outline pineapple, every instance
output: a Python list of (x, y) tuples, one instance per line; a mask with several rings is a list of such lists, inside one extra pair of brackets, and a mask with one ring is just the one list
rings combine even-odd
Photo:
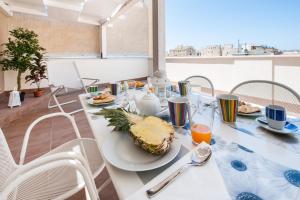
[(162, 155), (168, 151), (173, 140), (175, 131), (173, 127), (168, 123), (164, 121), (159, 118), (153, 116), (149, 116), (144, 118), (134, 114), (126, 111), (122, 109), (104, 109), (97, 114), (105, 117), (109, 122), (109, 126), (115, 126), (114, 131), (119, 131), (128, 132), (133, 139), (135, 144), (139, 146), (146, 151), (152, 154), (157, 155)]

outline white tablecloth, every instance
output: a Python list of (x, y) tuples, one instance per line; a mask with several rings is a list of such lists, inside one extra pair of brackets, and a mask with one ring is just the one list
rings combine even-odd
[[(192, 167), (188, 168), (185, 172), (177, 177), (174, 182), (171, 183), (167, 186), (155, 196), (150, 199), (157, 200), (164, 200), (185, 199), (194, 200), (205, 199), (209, 200), (211, 199), (224, 200), (231, 199), (224, 184), (223, 179), (218, 169), (215, 161), (213, 155), (210, 161), (206, 165), (198, 167)], [(192, 152), (190, 152), (169, 168), (167, 170), (151, 181), (140, 190), (127, 199), (133, 200), (137, 200), (141, 199), (145, 197), (145, 191), (155, 185), (185, 164), (191, 161), (191, 156)], [(196, 148), (202, 147), (208, 144), (203, 143)], [(214, 185), (214, 187), (210, 186)]]

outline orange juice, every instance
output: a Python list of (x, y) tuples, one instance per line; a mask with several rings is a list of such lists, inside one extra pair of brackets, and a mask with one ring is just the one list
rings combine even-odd
[(194, 124), (191, 128), (191, 132), (193, 143), (198, 144), (202, 142), (203, 141), (207, 143), (208, 144), (210, 144), (211, 140), (211, 131), (209, 127), (205, 125), (201, 124)]

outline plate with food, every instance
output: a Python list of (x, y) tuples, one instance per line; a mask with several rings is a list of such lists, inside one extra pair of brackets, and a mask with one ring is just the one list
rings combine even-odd
[(145, 85), (145, 83), (141, 81), (136, 81), (135, 87), (137, 88), (135, 89), (143, 89)]
[(108, 92), (103, 92), (105, 93), (102, 93), (88, 100), (88, 104), (92, 105), (93, 106), (101, 106), (113, 104), (115, 101), (116, 97), (112, 95)]
[(176, 157), (180, 150), (181, 146), (180, 142), (175, 140), (175, 131), (172, 125), (161, 119), (153, 116), (143, 117), (130, 113), (122, 109), (104, 109), (97, 114), (104, 116), (109, 122), (109, 126), (114, 126), (114, 130), (119, 132), (112, 132), (105, 140), (101, 148), (104, 156), (106, 160), (116, 167), (128, 171), (145, 171), (154, 169), (165, 165), (170, 162)]
[(242, 116), (257, 117), (258, 117), (263, 115), (263, 112), (261, 108), (257, 106), (241, 101), (239, 101), (238, 114), (238, 115)]

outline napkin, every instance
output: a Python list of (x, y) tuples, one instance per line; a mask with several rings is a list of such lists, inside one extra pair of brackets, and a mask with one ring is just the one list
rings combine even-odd
[[(214, 159), (213, 154), (212, 157), (206, 165), (198, 167), (191, 167), (187, 169), (184, 173), (180, 175), (171, 183), (162, 190), (155, 196), (150, 199), (157, 200), (180, 200), (184, 199), (195, 200), (210, 200), (214, 199), (221, 200), (230, 200), (231, 198), (228, 193), (226, 188), (222, 177), (218, 169)], [(146, 194), (146, 190), (150, 188), (155, 185), (185, 164), (186, 163), (190, 162), (192, 151), (185, 156), (160, 175), (151, 181), (140, 190), (127, 199), (135, 200), (147, 198)], [(205, 147), (207, 144), (202, 142), (196, 149)]]

